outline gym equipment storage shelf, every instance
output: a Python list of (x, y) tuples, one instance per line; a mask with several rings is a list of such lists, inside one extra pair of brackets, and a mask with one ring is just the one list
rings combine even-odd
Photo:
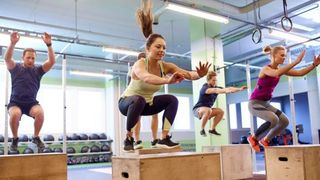
[[(111, 162), (111, 156), (113, 155), (111, 147), (113, 140), (107, 138), (107, 137), (103, 132), (99, 135), (95, 134), (88, 135), (84, 134), (79, 134), (68, 135), (66, 139), (67, 147), (68, 165), (82, 164), (89, 163), (102, 163)], [(46, 147), (41, 153), (62, 153), (63, 140), (63, 136), (56, 138), (52, 135), (45, 135), (41, 138)], [(8, 154), (32, 154), (36, 152), (32, 146), (31, 140), (30, 136), (24, 135), (19, 136), (19, 142), (18, 151), (20, 152), (12, 153)], [(3, 154), (3, 147), (4, 143), (0, 141), (0, 155)], [(10, 145), (10, 139), (7, 145)]]

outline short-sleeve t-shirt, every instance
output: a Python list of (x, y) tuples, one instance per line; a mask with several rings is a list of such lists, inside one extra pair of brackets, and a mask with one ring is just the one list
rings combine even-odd
[(194, 109), (198, 108), (199, 107), (207, 107), (211, 108), (213, 105), (218, 95), (217, 93), (210, 94), (206, 94), (206, 90), (209, 88), (218, 88), (223, 89), (223, 88), (218, 86), (210, 87), (208, 83), (205, 83), (202, 87), (200, 91), (200, 93), (198, 101), (193, 108)]
[(40, 82), (42, 77), (45, 73), (42, 67), (42, 65), (36, 65), (30, 68), (28, 68), (24, 67), (22, 63), (16, 63), (15, 67), (9, 71), (11, 75), (12, 89), (11, 93), (10, 102), (23, 103), (33, 103), (37, 101), (36, 99), (38, 91), (40, 87)]

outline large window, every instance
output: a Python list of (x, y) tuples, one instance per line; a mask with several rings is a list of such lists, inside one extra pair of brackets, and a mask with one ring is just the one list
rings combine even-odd
[(67, 94), (67, 103), (70, 108), (67, 108), (67, 119), (68, 123), (67, 132), (75, 132), (77, 133), (82, 132), (104, 132), (106, 129), (106, 117), (105, 112), (106, 108), (105, 101), (106, 100), (105, 96), (104, 89), (93, 88), (89, 88), (69, 87), (68, 90), (69, 94)]
[[(45, 118), (41, 133), (53, 133), (62, 134), (63, 132), (63, 106), (62, 93), (61, 86), (58, 86), (41, 84), (41, 87), (38, 93), (38, 94), (37, 98), (43, 109)], [(25, 125), (20, 127), (21, 128), (21, 132), (25, 133), (32, 134), (33, 130), (33, 127), (29, 127), (28, 125)], [(30, 125), (31, 125), (33, 120), (30, 117), (30, 121), (23, 121), (25, 122)], [(69, 109), (68, 105), (66, 109)], [(67, 122), (67, 126), (69, 125)]]
[[(105, 101), (105, 94), (104, 89), (95, 88), (73, 87), (67, 87), (66, 94), (66, 119), (67, 133), (80, 133), (101, 132), (105, 132), (106, 128)], [(44, 111), (45, 119), (41, 132), (41, 134), (63, 134), (63, 94), (61, 86), (41, 84), (41, 86), (37, 98), (41, 105)], [(33, 124), (34, 120), (26, 115), (23, 115), (19, 128), (19, 134), (33, 134), (34, 130)], [(5, 111), (1, 111), (1, 119), (4, 117), (3, 112)], [(4, 123), (0, 127), (3, 132)], [(11, 136), (11, 132), (9, 129), (9, 136)]]
[(248, 102), (241, 102), (241, 120), (242, 128), (250, 128), (251, 124), (250, 123), (250, 113), (248, 107)]
[[(191, 103), (191, 98), (188, 96), (175, 96), (178, 98), (179, 104), (178, 109), (173, 126), (173, 130), (190, 130), (191, 128), (191, 120), (190, 116), (191, 110), (190, 101)], [(142, 131), (147, 131), (147, 132), (151, 131), (150, 126), (151, 128), (151, 116), (143, 116), (142, 119)], [(158, 120), (159, 118), (158, 125), (158, 129), (160, 130), (162, 126), (162, 121), (163, 111), (158, 114)]]
[(230, 127), (232, 129), (236, 129), (238, 128), (237, 123), (237, 117), (236, 104), (229, 104), (229, 111)]
[(179, 104), (177, 114), (174, 123), (174, 130), (188, 130), (191, 128), (190, 121), (191, 121), (190, 114), (190, 98), (188, 97), (177, 96), (178, 100), (179, 100)]
[(1, 106), (0, 113), (0, 134), (4, 134), (5, 120), (5, 112), (6, 114), (5, 105), (5, 74), (7, 70), (6, 69), (5, 65), (1, 62), (0, 63), (0, 102)]

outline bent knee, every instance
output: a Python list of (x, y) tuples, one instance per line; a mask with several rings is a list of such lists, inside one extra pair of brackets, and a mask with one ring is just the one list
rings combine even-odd
[(274, 117), (270, 118), (268, 120), (270, 123), (270, 128), (272, 128), (276, 126), (277, 123), (278, 125), (279, 119), (280, 118)]
[(8, 112), (9, 112), (10, 117), (21, 117), (22, 113), (21, 109), (19, 107), (15, 106), (10, 108), (9, 108)]
[(214, 116), (223, 116), (224, 115), (224, 111), (222, 109), (218, 108), (213, 108), (215, 109), (211, 109), (211, 115)]
[(39, 117), (43, 117), (44, 115), (44, 113), (42, 107), (40, 105), (36, 105), (32, 107), (29, 113), (32, 117), (37, 117), (35, 116)]
[(218, 108), (217, 110), (219, 111), (217, 111), (219, 115), (224, 115), (224, 111), (222, 109)]
[(169, 102), (176, 104), (180, 103), (179, 102), (176, 96), (170, 95), (167, 96)]
[(209, 108), (205, 108), (201, 107), (198, 112), (200, 118), (200, 120), (202, 116), (206, 116), (206, 117), (210, 116), (211, 112), (211, 109)]
[(280, 120), (283, 125), (283, 126), (287, 127), (289, 125), (289, 121), (286, 117), (284, 118), (280, 118)]

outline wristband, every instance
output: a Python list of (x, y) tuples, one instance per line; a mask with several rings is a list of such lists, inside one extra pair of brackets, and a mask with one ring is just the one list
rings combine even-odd
[(319, 65), (316, 65), (313, 63), (312, 62), (312, 66), (317, 67)]
[(46, 44), (48, 46), (46, 47), (51, 47), (52, 45), (52, 43)]

